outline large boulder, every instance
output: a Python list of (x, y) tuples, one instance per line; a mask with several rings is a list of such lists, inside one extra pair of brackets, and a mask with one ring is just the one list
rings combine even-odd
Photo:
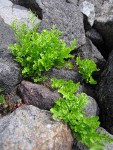
[(2, 18), (0, 16), (0, 88), (3, 88), (4, 92), (7, 93), (11, 92), (21, 80), (22, 78), (20, 66), (14, 61), (14, 59), (8, 50), (8, 48), (7, 48), (10, 43), (14, 43), (16, 41), (14, 35), (13, 31), (12, 30), (9, 25), (5, 24)]
[(54, 150), (52, 149), (59, 150), (71, 150), (73, 139), (70, 131), (66, 124), (64, 124), (60, 121), (56, 121), (52, 120), (51, 114), (47, 111), (43, 110), (41, 110), (33, 106), (28, 106), (24, 105), (11, 114), (7, 116), (0, 119), (0, 149), (3, 150), (9, 149), (11, 150), (15, 150), (19, 149), (22, 150), (45, 150), (49, 149)]
[(112, 51), (109, 56), (109, 58), (104, 70), (101, 75), (100, 80), (99, 86), (98, 87), (98, 91), (97, 93), (99, 98), (98, 101), (99, 106), (100, 110), (100, 113), (102, 124), (107, 130), (113, 133), (113, 106), (113, 51)]
[(75, 38), (77, 39), (78, 47), (84, 44), (85, 44), (85, 35), (83, 21), (83, 17), (77, 5), (72, 0), (68, 1), (64, 0), (46, 0), (39, 1), (41, 0), (33, 0), (35, 1), (29, 0), (13, 0), (14, 3), (23, 5), (27, 7), (29, 2), (29, 8), (36, 7), (37, 5), (37, 10), (41, 11), (40, 12), (39, 15), (42, 11), (42, 20), (39, 27), (39, 30), (46, 29), (46, 28), (49, 29), (54, 25), (56, 25), (57, 28), (61, 30), (63, 34), (62, 37), (66, 42), (68, 44)]

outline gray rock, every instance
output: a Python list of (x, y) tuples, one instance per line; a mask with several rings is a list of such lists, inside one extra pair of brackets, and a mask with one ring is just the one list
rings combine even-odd
[(90, 91), (92, 90), (82, 85), (80, 85), (78, 90), (77, 93), (78, 94), (82, 93), (86, 93), (88, 95), (88, 99), (89, 103), (85, 106), (84, 111), (85, 115), (89, 117), (92, 116), (100, 115), (99, 114), (99, 108), (97, 103), (95, 99), (92, 97), (90, 96), (94, 96), (92, 92), (94, 91)]
[(105, 46), (107, 53), (109, 53), (113, 48), (113, 8), (111, 4), (112, 3), (108, 3), (106, 2), (102, 7), (99, 14), (95, 19), (94, 28), (97, 29), (97, 30), (102, 36), (104, 40)]
[(39, 1), (41, 0), (36, 0), (32, 1), (32, 0), (27, 1), (21, 0), (14, 0), (14, 3), (23, 4), (21, 5), (27, 6), (29, 3), (29, 7), (32, 8), (34, 6), (38, 8), (36, 9), (40, 11), (39, 15), (40, 14), (42, 13), (42, 20), (40, 26), (39, 25), (39, 30), (45, 29), (49, 29), (54, 25), (56, 25), (57, 28), (61, 30), (63, 34), (62, 37), (66, 42), (68, 44), (75, 38), (77, 39), (77, 43), (78, 43), (77, 47), (81, 46), (81, 45), (85, 44), (85, 35), (83, 23), (83, 17), (79, 10), (79, 9), (75, 2), (71, 0), (72, 1), (60, 0), (46, 0)]
[(41, 109), (50, 110), (50, 108), (54, 106), (54, 101), (60, 97), (60, 93), (59, 95), (57, 91), (52, 92), (49, 88), (48, 88), (42, 85), (36, 84), (34, 84), (30, 82), (26, 81), (22, 81), (18, 88), (18, 90), (25, 104), (32, 105), (33, 105), (40, 108)]
[(90, 41), (87, 37), (86, 44), (81, 47), (76, 51), (78, 57), (79, 55), (81, 58), (85, 58), (92, 59), (99, 67), (104, 66), (106, 61), (105, 60), (101, 54), (91, 41), (91, 39)]
[[(107, 0), (88, 0), (86, 1), (94, 5), (95, 9), (95, 15), (97, 15), (100, 11), (101, 7), (104, 2), (105, 1)], [(78, 2), (78, 6), (79, 5), (85, 1), (87, 0), (79, 0)]]
[(66, 124), (64, 124), (60, 121), (53, 121), (51, 115), (48, 111), (41, 110), (33, 106), (28, 106), (24, 105), (11, 114), (7, 116), (0, 119), (0, 150), (9, 150), (7, 149), (14, 150), (19, 150), (17, 149), (24, 150), (45, 150), (49, 149), (62, 150), (71, 150), (73, 139), (70, 131)]
[(54, 69), (52, 69), (49, 71), (43, 74), (49, 77), (50, 79), (53, 78), (61, 79), (68, 80), (73, 80), (74, 82), (78, 82), (82, 81), (82, 78), (80, 74), (79, 73), (77, 67), (75, 71), (71, 70), (61, 69), (52, 68)]
[(4, 88), (3, 89), (5, 93), (10, 93), (17, 85), (21, 80), (22, 78), (20, 66), (14, 61), (14, 59), (10, 53), (7, 48), (10, 43), (14, 43), (16, 41), (14, 35), (13, 31), (12, 30), (8, 25), (4, 23), (3, 19), (0, 16), (0, 88)]
[[(26, 22), (27, 24), (28, 18), (30, 13), (29, 10), (24, 7), (18, 5), (14, 5), (10, 0), (4, 0), (6, 1), (0, 0), (0, 15), (4, 20), (5, 23), (9, 24), (16, 19), (21, 20), (19, 21)], [(37, 22), (41, 22), (38, 20), (37, 18)]]
[(112, 51), (109, 56), (109, 58), (104, 70), (101, 75), (100, 78), (100, 80), (97, 93), (98, 95), (98, 103), (100, 110), (100, 114), (102, 123), (104, 127), (104, 128), (113, 133), (113, 131), (111, 130), (113, 127), (113, 51)]
[(89, 117), (92, 116), (100, 115), (99, 114), (99, 108), (97, 103), (94, 98), (93, 98), (89, 96), (88, 95), (88, 99), (89, 103), (85, 106), (84, 111), (85, 115)]
[(95, 19), (95, 9), (93, 4), (89, 2), (85, 1), (82, 3), (81, 3), (79, 7), (80, 7), (80, 11), (85, 15), (87, 16), (89, 24), (90, 24), (92, 27)]

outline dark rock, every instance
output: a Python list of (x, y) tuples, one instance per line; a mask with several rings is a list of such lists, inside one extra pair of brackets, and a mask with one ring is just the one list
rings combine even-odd
[(106, 54), (107, 56), (105, 57), (108, 57), (108, 55), (111, 51), (113, 48), (113, 10), (112, 5), (113, 4), (109, 3), (106, 2), (101, 9), (100, 13), (95, 19), (94, 27), (102, 36), (105, 43)]
[(0, 119), (0, 149), (3, 150), (9, 149), (12, 150), (18, 150), (16, 149), (25, 150), (47, 150), (49, 149), (54, 150), (52, 149), (59, 150), (71, 150), (73, 139), (70, 131), (66, 124), (64, 124), (60, 121), (56, 121), (52, 120), (52, 118), (50, 112), (43, 110), (41, 110), (33, 106), (27, 106), (25, 105), (20, 108), (19, 107), (16, 111), (9, 115)]
[[(104, 70), (101, 75), (97, 93), (99, 98), (98, 102), (100, 110), (100, 114), (103, 127), (106, 127), (104, 128), (111, 132), (111, 130), (113, 127), (113, 51), (112, 51), (109, 56), (109, 58)], [(113, 132), (112, 133), (113, 135)]]
[(20, 94), (25, 104), (32, 105), (33, 105), (40, 108), (41, 109), (49, 110), (52, 106), (53, 108), (54, 102), (54, 101), (60, 97), (60, 96), (57, 91), (51, 92), (53, 91), (51, 91), (46, 87), (42, 85), (36, 84), (34, 84), (30, 82), (26, 81), (22, 81), (18, 88)]
[(100, 67), (104, 66), (106, 61), (105, 60), (99, 51), (93, 44), (91, 41), (91, 39), (90, 41), (87, 37), (86, 44), (79, 48), (76, 52), (77, 56), (80, 56), (82, 58), (86, 58), (91, 59)]
[(29, 5), (30, 9), (35, 2), (35, 7), (37, 3), (37, 10), (42, 10), (42, 19), (41, 23), (39, 27), (39, 30), (45, 29), (49, 29), (54, 25), (56, 25), (57, 28), (61, 30), (63, 34), (62, 37), (66, 42), (68, 45), (75, 37), (76, 39), (78, 44), (77, 47), (81, 46), (81, 45), (85, 44), (85, 36), (83, 22), (83, 17), (79, 10), (78, 6), (74, 4), (76, 3), (75, 2), (71, 0), (72, 1), (60, 0), (49, 0), (43, 1), (45, 0), (40, 1), (40, 0), (35, 1), (29, 0), (18, 0), (16, 1), (14, 0), (14, 2), (20, 4), (22, 3), (24, 6), (28, 4), (29, 2)]
[(10, 93), (17, 85), (21, 80), (22, 78), (20, 66), (14, 61), (14, 59), (11, 54), (7, 48), (10, 43), (14, 43), (16, 41), (14, 35), (13, 31), (12, 30), (8, 25), (4, 23), (3, 19), (0, 16), (0, 88), (4, 88), (3, 89), (5, 93)]
[(86, 35), (92, 42), (99, 50), (103, 47), (104, 43), (102, 36), (94, 29), (93, 28), (89, 30), (86, 32)]

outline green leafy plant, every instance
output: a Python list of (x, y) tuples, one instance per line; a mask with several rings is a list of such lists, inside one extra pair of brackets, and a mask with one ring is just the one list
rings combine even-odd
[(93, 79), (92, 74), (94, 71), (99, 71), (99, 70), (96, 65), (94, 61), (89, 59), (85, 58), (81, 60), (80, 57), (77, 57), (76, 60), (76, 64), (78, 65), (79, 73), (82, 74), (83, 79), (88, 83), (89, 82), (91, 84), (96, 84), (97, 82)]
[[(38, 24), (34, 23), (36, 22), (36, 17), (33, 15), (31, 15), (31, 20), (30, 18), (28, 24), (18, 22), (17, 20), (12, 23), (11, 26), (13, 29), (16, 37), (18, 41), (18, 43), (12, 44), (9, 47), (9, 48), (14, 56), (16, 57), (16, 61), (20, 63), (22, 67), (22, 73), (24, 76), (25, 77), (29, 77), (33, 79), (35, 83), (46, 78), (41, 76), (44, 71), (48, 71), (54, 66), (58, 68), (59, 68), (63, 67), (66, 63), (66, 59), (71, 58), (74, 56), (69, 53), (76, 48), (76, 40), (73, 41), (70, 45), (71, 46), (66, 46), (66, 44), (64, 40), (60, 39), (61, 33), (54, 25), (51, 30), (42, 30), (40, 33), (38, 32), (37, 31)], [(29, 26), (30, 24), (30, 28)]]
[(63, 96), (59, 98), (59, 99), (55, 101), (55, 106), (49, 110), (51, 111), (53, 115), (52, 114), (53, 119), (59, 118), (67, 123), (74, 133), (74, 134), (79, 141), (83, 143), (91, 149), (89, 150), (102, 150), (105, 143), (113, 141), (108, 136), (100, 132), (98, 132), (95, 130), (99, 127), (100, 123), (98, 120), (100, 118), (97, 116), (93, 116), (89, 117), (85, 116), (83, 109), (89, 101), (87, 95), (84, 93), (83, 93), (76, 95), (74, 94), (76, 93), (78, 88), (79, 88), (80, 83), (75, 84), (72, 80), (66, 81), (62, 80), (58, 80), (54, 78), (52, 80), (51, 78), (53, 88), (57, 88), (59, 93)]

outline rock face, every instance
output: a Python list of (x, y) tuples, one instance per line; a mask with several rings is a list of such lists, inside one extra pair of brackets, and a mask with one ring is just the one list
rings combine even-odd
[(19, 66), (14, 60), (14, 59), (10, 53), (7, 48), (10, 43), (14, 43), (16, 41), (14, 35), (13, 31), (12, 30), (8, 25), (4, 23), (3, 19), (0, 16), (0, 88), (3, 88), (4, 92), (7, 93), (11, 92), (21, 80), (22, 78), (21, 74), (21, 70)]
[(77, 39), (78, 47), (84, 44), (85, 44), (85, 36), (83, 24), (83, 17), (79, 10), (79, 9), (75, 3), (71, 1), (69, 2), (65, 0), (46, 0), (39, 1), (41, 0), (36, 0), (32, 2), (31, 0), (24, 1), (20, 0), (16, 1), (14, 0), (14, 3), (22, 4), (23, 5), (27, 5), (29, 2), (30, 8), (35, 2), (35, 7), (37, 3), (37, 8), (38, 10), (40, 6), (40, 10), (42, 10), (42, 19), (41, 23), (39, 27), (39, 30), (46, 29), (46, 28), (50, 29), (53, 25), (57, 25), (55, 26), (63, 32), (62, 38), (67, 42), (65, 43), (69, 44), (75, 38)]
[(53, 121), (51, 118), (51, 114), (47, 111), (43, 111), (33, 106), (26, 106), (26, 105), (18, 109), (14, 112), (8, 116), (4, 117), (1, 119), (0, 120), (0, 149), (3, 150), (9, 149), (12, 150), (18, 150), (16, 149), (25, 150), (48, 150), (46, 149), (54, 150), (52, 149), (59, 150), (71, 150), (73, 138), (72, 139), (71, 133), (67, 126), (60, 121)]
[(103, 123), (103, 126), (109, 131), (113, 133), (112, 128), (113, 130), (113, 50), (109, 56), (109, 58), (105, 68), (101, 76), (101, 78), (98, 89), (98, 93), (99, 99), (98, 103), (99, 105), (101, 118)]

